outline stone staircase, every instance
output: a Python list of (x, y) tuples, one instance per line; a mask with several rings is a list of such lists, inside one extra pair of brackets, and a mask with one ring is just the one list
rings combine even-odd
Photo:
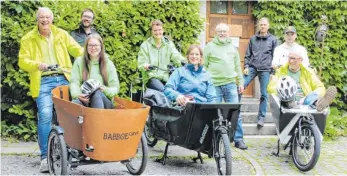
[(241, 115), (243, 121), (243, 125), (244, 135), (276, 135), (276, 128), (271, 113), (269, 102), (268, 103), (267, 110), (267, 114), (266, 114), (264, 127), (260, 128), (257, 127), (257, 122), (258, 118), (257, 118), (259, 106), (259, 99), (253, 98), (242, 98)]

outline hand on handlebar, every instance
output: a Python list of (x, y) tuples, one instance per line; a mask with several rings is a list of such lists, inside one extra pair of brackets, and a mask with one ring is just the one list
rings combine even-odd
[(47, 69), (49, 65), (45, 63), (41, 63), (38, 68), (39, 68), (40, 71), (44, 71), (47, 70)]
[(144, 66), (145, 70), (149, 70), (150, 68), (150, 64), (144, 64)]

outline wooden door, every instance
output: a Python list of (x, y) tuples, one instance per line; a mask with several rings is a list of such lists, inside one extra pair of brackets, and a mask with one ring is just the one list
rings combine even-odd
[[(240, 41), (238, 50), (240, 54), (241, 64), (243, 70), (245, 52), (248, 46), (249, 40), (252, 35), (254, 35), (255, 30), (254, 25), (254, 18), (251, 13), (252, 3), (248, 1), (207, 1), (207, 18), (206, 25), (207, 23), (206, 30), (207, 28), (206, 35), (206, 41), (209, 42), (212, 40), (215, 34), (215, 28), (217, 24), (221, 23), (225, 23), (231, 25), (242, 25), (242, 36), (240, 37)], [(254, 82), (253, 80), (245, 91), (243, 95), (245, 97), (254, 97)]]

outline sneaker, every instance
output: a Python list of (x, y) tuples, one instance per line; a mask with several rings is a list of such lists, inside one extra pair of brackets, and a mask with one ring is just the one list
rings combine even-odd
[(237, 141), (239, 142), (235, 142), (235, 147), (240, 149), (245, 150), (248, 148), (246, 144), (242, 141)]
[(40, 173), (47, 173), (49, 171), (48, 168), (47, 158), (45, 158), (41, 160), (41, 161), (40, 170), (39, 168)]
[(262, 128), (264, 125), (264, 118), (260, 118), (257, 123), (257, 127), (260, 128)]
[(318, 99), (316, 105), (318, 113), (319, 112), (323, 111), (325, 109), (329, 106), (336, 96), (337, 92), (337, 90), (335, 86), (329, 86), (325, 94), (322, 98)]

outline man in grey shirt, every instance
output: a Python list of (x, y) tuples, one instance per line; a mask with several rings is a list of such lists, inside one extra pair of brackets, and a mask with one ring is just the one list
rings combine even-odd
[(82, 46), (83, 46), (88, 35), (94, 33), (98, 34), (94, 28), (92, 27), (95, 17), (93, 10), (87, 8), (83, 10), (81, 14), (81, 21), (79, 27), (71, 32), (71, 36)]

